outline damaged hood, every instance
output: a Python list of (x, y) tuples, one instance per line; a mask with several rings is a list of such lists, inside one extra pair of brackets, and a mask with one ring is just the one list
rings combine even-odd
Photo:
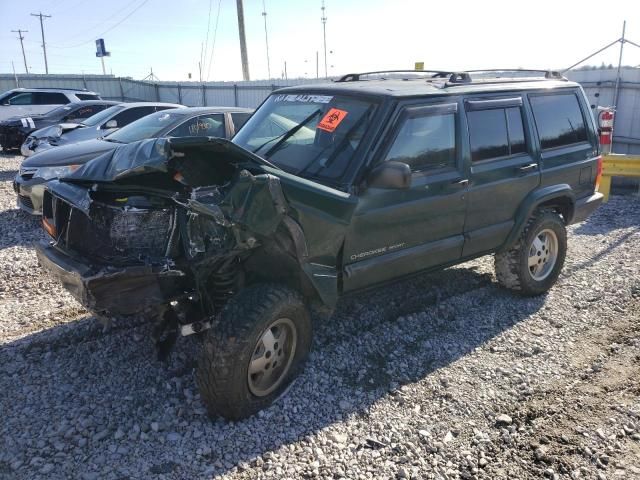
[(106, 151), (114, 150), (119, 144), (109, 142), (102, 140), (95, 139), (82, 142), (62, 146), (41, 151), (23, 161), (23, 167), (34, 167), (53, 166), (77, 164), (85, 163), (95, 158)]
[[(93, 201), (90, 193), (103, 185), (139, 177), (142, 185), (146, 176), (160, 173), (192, 187), (188, 196), (173, 195), (174, 200), (194, 213), (214, 219), (219, 225), (230, 226), (235, 224), (247, 226), (255, 233), (268, 235), (274, 232), (287, 210), (287, 205), (278, 177), (261, 168), (271, 164), (225, 139), (206, 137), (148, 139), (121, 146), (112, 151), (104, 153), (65, 177), (48, 182), (47, 190), (89, 215)], [(232, 176), (235, 180), (222, 199), (212, 199), (209, 185), (219, 185), (229, 182)]]
[[(147, 139), (118, 147), (97, 157), (62, 180), (68, 182), (89, 182), (94, 183), (115, 182), (132, 177), (154, 173), (179, 173), (185, 178), (185, 183), (199, 187), (203, 180), (216, 176), (214, 171), (230, 164), (245, 166), (277, 168), (265, 160), (225, 139), (209, 137), (184, 137), (182, 138), (169, 138)], [(204, 184), (211, 183), (206, 180)]]

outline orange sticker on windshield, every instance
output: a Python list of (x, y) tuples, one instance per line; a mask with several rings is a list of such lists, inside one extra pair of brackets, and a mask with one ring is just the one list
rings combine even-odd
[(331, 108), (318, 124), (317, 128), (328, 132), (332, 132), (336, 129), (346, 116), (349, 112), (335, 108)]

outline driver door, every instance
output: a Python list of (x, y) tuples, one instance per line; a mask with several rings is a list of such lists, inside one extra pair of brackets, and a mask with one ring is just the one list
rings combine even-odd
[(457, 103), (408, 105), (400, 107), (395, 126), (390, 133), (380, 162), (397, 161), (409, 164), (412, 172), (411, 188), (398, 190), (367, 187), (360, 196), (345, 243), (343, 286), (345, 292), (356, 290), (457, 260), (461, 257), (464, 241), (463, 232), (465, 219), (467, 182), (462, 158), (458, 107)]

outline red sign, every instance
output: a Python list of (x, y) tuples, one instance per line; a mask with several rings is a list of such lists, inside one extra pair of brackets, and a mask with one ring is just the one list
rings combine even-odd
[(335, 108), (331, 108), (318, 124), (317, 128), (331, 133), (336, 129), (346, 116), (349, 112)]

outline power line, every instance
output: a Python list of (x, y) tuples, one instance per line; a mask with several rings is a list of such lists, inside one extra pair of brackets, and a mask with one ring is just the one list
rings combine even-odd
[[(210, 28), (211, 13), (212, 5), (213, 0), (209, 0), (209, 9), (208, 14), (207, 29), (206, 38), (204, 44), (204, 53), (202, 57), (201, 58), (201, 62), (206, 62), (208, 45), (209, 36)], [(206, 64), (206, 63), (203, 64), (203, 70)]]
[(29, 74), (24, 46), (23, 39), (24, 41), (24, 35), (23, 37), (22, 33), (28, 33), (28, 31), (19, 29), (17, 30), (12, 30), (11, 32), (15, 33), (19, 33), (18, 38), (20, 40), (21, 48), (23, 56), (24, 64), (26, 73)]
[(218, 6), (214, 31), (212, 42), (212, 44), (209, 61), (207, 72), (207, 82), (209, 79), (210, 71), (212, 62), (215, 45), (217, 36), (218, 25), (221, 11), (221, 0), (218, 1)]
[(46, 48), (46, 44), (45, 40), (43, 22), (43, 18), (51, 18), (51, 15), (45, 15), (40, 12), (39, 14), (33, 14), (32, 12), (31, 16), (39, 17), (41, 29), (42, 41), (42, 46), (44, 54), (45, 68), (45, 73), (48, 74), (48, 66)]
[(65, 46), (57, 46), (57, 48), (73, 48), (94, 42), (96, 38), (101, 38), (105, 34), (111, 31), (117, 27), (129, 18), (150, 0), (143, 0), (139, 5), (123, 18), (114, 25), (106, 30), (96, 35), (91, 39), (77, 44)]

